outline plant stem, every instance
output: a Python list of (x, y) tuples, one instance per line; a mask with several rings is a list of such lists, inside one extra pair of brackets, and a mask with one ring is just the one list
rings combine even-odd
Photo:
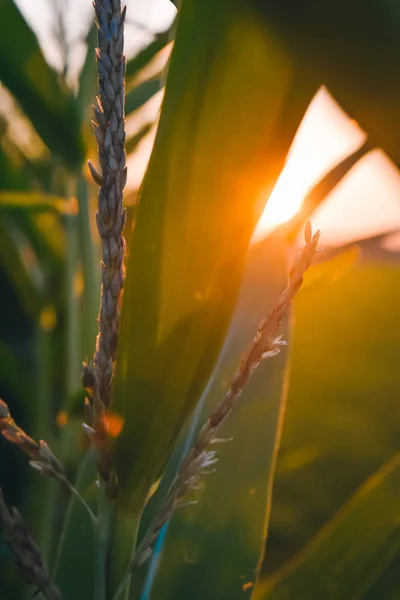
[(86, 510), (88, 513), (92, 523), (95, 527), (97, 520), (97, 519), (95, 515), (83, 497), (77, 489), (73, 486), (69, 480), (68, 479), (66, 484), (69, 489), (77, 498)]
[[(44, 325), (43, 313), (48, 309), (44, 305), (37, 327), (36, 337), (37, 359), (37, 398), (36, 421), (33, 428), (33, 437), (38, 438), (43, 438), (51, 445), (53, 441), (52, 420), (53, 411), (51, 393), (51, 373), (50, 362), (51, 350), (50, 343), (51, 333)], [(32, 496), (36, 505), (32, 512), (38, 516), (39, 544), (44, 561), (48, 566), (52, 554), (53, 508), (58, 487), (56, 482), (50, 479), (42, 480), (35, 478)]]
[[(66, 254), (67, 258), (65, 276), (66, 304), (66, 364), (65, 395), (66, 405), (67, 407), (73, 394), (80, 386), (79, 322), (78, 304), (76, 292), (77, 252), (77, 222), (76, 217), (68, 215), (65, 222), (66, 242)], [(50, 479), (45, 482), (46, 488), (42, 503), (43, 516), (40, 536), (40, 540), (45, 559), (50, 568), (53, 569), (53, 536), (59, 490), (57, 482)], [(43, 373), (39, 375), (39, 392), (41, 396), (41, 412), (44, 412), (44, 404), (46, 404), (45, 413), (38, 424), (37, 437), (43, 438), (52, 445), (54, 440), (54, 433), (51, 429), (51, 424), (53, 417), (53, 410), (49, 386), (50, 376), (49, 367), (42, 364)], [(41, 363), (50, 359), (49, 332), (41, 331), (39, 334)], [(67, 176), (64, 186), (65, 198), (70, 199), (75, 192), (75, 181), (71, 176)], [(58, 439), (61, 462), (63, 462), (68, 452), (66, 448), (63, 449), (62, 439)]]
[[(64, 548), (64, 544), (74, 504), (77, 499), (76, 495), (71, 496), (64, 519), (60, 536), (57, 547), (57, 551), (53, 566), (52, 573), (53, 579), (57, 573), (60, 562), (62, 552)], [(90, 449), (85, 455), (82, 460), (73, 487), (77, 491), (81, 497), (80, 491), (87, 483), (85, 475), (88, 467), (94, 460), (94, 450)]]
[(95, 581), (94, 600), (106, 600), (106, 568), (112, 527), (113, 515), (112, 505), (107, 497), (107, 486), (105, 482), (100, 479), (99, 483), (98, 506), (98, 513), (95, 530)]
[(80, 364), (79, 339), (79, 329), (78, 306), (76, 290), (77, 256), (78, 252), (77, 237), (77, 222), (75, 217), (67, 217), (65, 226), (67, 245), (66, 287), (66, 292), (67, 306), (66, 310), (67, 324), (66, 330), (67, 340), (67, 356), (66, 383), (67, 403), (69, 403), (70, 397), (76, 390), (80, 388)]
[(89, 356), (93, 354), (98, 326), (96, 322), (99, 301), (98, 296), (98, 291), (100, 287), (100, 283), (99, 270), (98, 266), (99, 262), (95, 256), (95, 250), (91, 233), (90, 214), (88, 186), (87, 182), (82, 173), (79, 177), (77, 185), (77, 193), (79, 209), (78, 218), (78, 225), (79, 247), (83, 273), (84, 283), (84, 321), (85, 325), (82, 329), (82, 356)]

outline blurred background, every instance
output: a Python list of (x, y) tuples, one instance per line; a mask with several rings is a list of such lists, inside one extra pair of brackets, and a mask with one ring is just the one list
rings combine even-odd
[[(208, 393), (194, 418), (199, 419), (216, 402), (258, 320), (281, 290), (286, 261), (275, 240), (307, 202), (313, 200), (312, 225), (322, 230), (321, 243), (325, 248), (295, 303), (287, 406), (278, 461), (267, 550), (262, 568), (266, 576), (276, 573), (307, 544), (357, 488), (397, 452), (400, 427), (400, 380), (398, 364), (400, 340), (400, 172), (381, 148), (369, 147), (349, 167), (347, 163), (328, 180), (323, 179), (366, 142), (366, 133), (344, 112), (327, 88), (318, 90), (295, 137), (285, 168), (255, 229), (242, 288), (226, 347)], [(96, 94), (94, 13), (89, 0), (0, 0), (0, 396), (8, 401), (16, 419), (32, 436), (53, 442), (68, 459), (67, 468), (74, 472), (81, 450), (75, 435), (80, 425), (83, 396), (80, 383), (81, 361), (93, 353), (99, 288), (99, 252), (94, 227), (96, 186), (91, 183), (85, 159), (96, 161), (96, 145), (90, 129), (91, 105)], [(270, 382), (266, 389), (262, 376), (253, 378), (246, 401), (233, 416), (229, 431), (236, 441), (222, 448), (217, 476), (208, 478), (200, 506), (177, 514), (163, 540), (162, 561), (157, 554), (148, 571), (139, 574), (144, 598), (204, 598), (217, 579), (226, 596), (216, 593), (215, 598), (233, 598), (230, 587), (251, 593), (251, 567), (255, 546), (263, 526), (266, 488), (265, 474), (273, 449), (265, 447), (266, 429), (279, 418), (277, 404), (265, 400), (275, 396), (284, 376), (284, 357), (275, 367), (266, 366)], [(163, 72), (172, 46), (170, 30), (177, 11), (168, 0), (128, 0), (126, 26), (128, 177), (126, 199), (129, 215), (126, 236), (134, 225), (137, 194), (152, 147), (164, 85)], [(0, 480), (8, 502), (18, 506), (38, 533), (45, 556), (49, 535), (43, 522), (56, 493), (50, 484), (44, 495), (38, 497), (38, 482), (17, 452), (0, 439)], [(0, 599), (21, 598), (18, 577), (4, 544), (0, 543), (1, 574)], [(396, 598), (382, 591), (393, 580), (397, 556), (394, 552), (387, 574), (377, 579), (368, 598)], [(171, 473), (190, 432), (190, 426), (171, 462)], [(19, 40), (18, 51), (10, 52), (11, 36)], [(217, 557), (227, 557), (216, 571)]]

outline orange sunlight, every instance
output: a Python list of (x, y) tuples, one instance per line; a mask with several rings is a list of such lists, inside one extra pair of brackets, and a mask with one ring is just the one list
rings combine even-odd
[(321, 88), (314, 98), (303, 119), (289, 153), (286, 165), (269, 199), (257, 226), (253, 237), (254, 241), (263, 238), (279, 225), (293, 217), (299, 210), (306, 194), (312, 187), (332, 166), (357, 148), (365, 138), (365, 134), (340, 108), (325, 89)]

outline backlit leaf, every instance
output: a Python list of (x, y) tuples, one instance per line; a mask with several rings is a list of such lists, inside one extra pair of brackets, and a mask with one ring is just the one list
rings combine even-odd
[[(206, 386), (220, 352), (235, 303), (250, 238), (268, 194), (283, 163), (288, 147), (301, 120), (302, 112), (295, 117), (286, 108), (291, 92), (291, 72), (284, 52), (270, 32), (261, 27), (252, 14), (225, 1), (218, 4), (201, 0), (182, 6), (157, 136), (141, 195), (138, 217), (130, 247), (119, 340), (113, 410), (124, 418), (124, 426), (114, 445), (119, 484), (120, 534), (128, 534), (123, 512), (133, 515), (141, 511), (150, 490), (160, 476), (179, 433)], [(279, 148), (276, 137), (280, 122), (286, 126), (280, 130)]]
[(319, 532), (302, 553), (273, 577), (259, 584), (252, 595), (252, 600), (297, 600), (315, 598), (350, 600), (365, 598), (368, 591), (374, 584), (400, 551), (400, 525), (398, 499), (400, 491), (400, 457), (397, 455), (377, 473), (371, 477), (329, 523)]

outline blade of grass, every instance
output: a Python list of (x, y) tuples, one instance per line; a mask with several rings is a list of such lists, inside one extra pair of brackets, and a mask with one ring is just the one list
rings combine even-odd
[(301, 553), (275, 576), (259, 581), (252, 596), (252, 600), (282, 600), (288, 598), (339, 598), (343, 600), (361, 600), (392, 561), (400, 549), (400, 524), (398, 518), (398, 501), (400, 490), (400, 457), (397, 455), (368, 480), (344, 506), (334, 518), (324, 527)]

